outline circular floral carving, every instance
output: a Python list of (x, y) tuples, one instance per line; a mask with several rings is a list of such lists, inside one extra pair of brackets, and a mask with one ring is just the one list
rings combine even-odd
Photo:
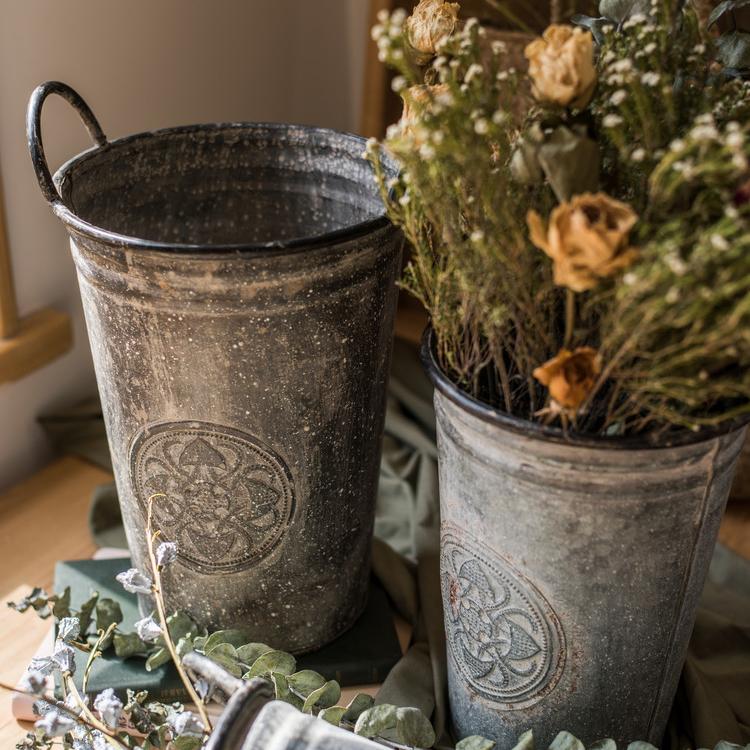
[(509, 709), (523, 708), (537, 702), (555, 686), (564, 668), (565, 654), (564, 635), (558, 619), (544, 596), (508, 562), (462, 531), (444, 525), (441, 543), (441, 568), (447, 639), (450, 653), (459, 672), (476, 693), (488, 700), (502, 704)]
[(294, 506), (293, 486), (288, 468), (281, 458), (255, 438), (231, 428), (200, 422), (163, 423), (145, 428), (134, 441), (131, 453), (131, 475), (136, 494), (144, 514), (150, 496), (161, 495), (154, 503), (154, 525), (162, 531), (163, 537), (178, 544), (180, 562), (202, 572), (243, 570), (266, 557), (280, 541), (290, 521)]

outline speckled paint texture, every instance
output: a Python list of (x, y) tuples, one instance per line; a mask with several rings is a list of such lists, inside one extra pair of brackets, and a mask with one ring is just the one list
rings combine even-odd
[(518, 420), (494, 419), (490, 410), (459, 394), (425, 354), (436, 388), (441, 514), (441, 561), (451, 714), (459, 736), (478, 734), (497, 740), (499, 747), (511, 747), (522, 732), (534, 727), (536, 745), (545, 748), (559, 730), (569, 729), (587, 745), (608, 736), (621, 746), (639, 738), (659, 745), (666, 725), (745, 430), (668, 448), (618, 448), (615, 443), (573, 445), (541, 435)]
[[(363, 610), (368, 587), (369, 561), (402, 238), (386, 219), (361, 139), (321, 129), (275, 125), (235, 124), (188, 127), (143, 134), (102, 145), (70, 161), (54, 176), (62, 201), (45, 191), (69, 230), (127, 535), (136, 566), (146, 570), (145, 526), (147, 499), (153, 495), (155, 520), (166, 538), (178, 542), (180, 557), (163, 575), (168, 609), (184, 609), (209, 629), (241, 627), (254, 639), (297, 654), (321, 646), (347, 629)], [(30, 142), (37, 167), (41, 141), (31, 113)], [(47, 93), (60, 93), (88, 117), (66, 86)]]

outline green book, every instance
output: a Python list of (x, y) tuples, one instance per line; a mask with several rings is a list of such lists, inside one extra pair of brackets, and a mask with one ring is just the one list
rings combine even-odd
[[(402, 655), (393, 620), (393, 614), (386, 594), (377, 581), (373, 578), (366, 610), (353, 627), (335, 641), (320, 650), (298, 658), (298, 669), (311, 669), (346, 686), (381, 683)], [(123, 616), (122, 631), (134, 632), (134, 623), (141, 618), (135, 595), (125, 592), (114, 576), (132, 566), (129, 558), (111, 559), (58, 562), (55, 571), (54, 591), (60, 593), (68, 586), (71, 590), (71, 605), (76, 609), (95, 592), (99, 592), (101, 598), (112, 598), (120, 604)], [(147, 690), (152, 698), (164, 702), (189, 700), (172, 663), (146, 673), (143, 659), (135, 658), (122, 660), (111, 649), (95, 661), (90, 674), (87, 692), (92, 695), (110, 687), (123, 699), (127, 690)], [(79, 688), (87, 655), (79, 651), (76, 655), (77, 670), (74, 679)]]

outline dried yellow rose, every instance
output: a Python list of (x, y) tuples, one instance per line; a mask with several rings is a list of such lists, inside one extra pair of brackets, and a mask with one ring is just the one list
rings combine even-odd
[(553, 358), (533, 371), (534, 377), (549, 389), (554, 411), (563, 411), (574, 416), (591, 392), (601, 371), (601, 358), (595, 349), (588, 347), (579, 347), (573, 351), (563, 349)]
[(531, 211), (526, 215), (531, 241), (551, 258), (554, 264), (554, 282), (577, 292), (585, 291), (596, 286), (599, 278), (610, 276), (631, 264), (638, 256), (638, 249), (629, 245), (629, 234), (638, 218), (630, 206), (601, 193), (585, 193), (555, 207), (551, 215), (549, 223), (546, 229), (538, 213)]
[(545, 31), (542, 37), (531, 42), (525, 49), (525, 55), (529, 62), (529, 73), (532, 83), (532, 91), (537, 100), (581, 109), (587, 105), (591, 99), (596, 83), (597, 77), (594, 65), (594, 49), (593, 38), (589, 31), (564, 25), (551, 25)]
[(416, 60), (420, 65), (425, 64), (436, 54), (437, 45), (443, 38), (452, 34), (458, 23), (459, 4), (442, 0), (421, 0), (405, 23), (407, 40), (414, 51)]

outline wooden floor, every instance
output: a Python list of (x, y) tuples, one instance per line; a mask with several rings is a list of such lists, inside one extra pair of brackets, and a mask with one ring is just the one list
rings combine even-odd
[[(90, 557), (96, 549), (89, 535), (86, 521), (90, 496), (94, 487), (112, 479), (108, 473), (79, 459), (65, 458), (55, 462), (41, 472), (0, 497), (0, 681), (15, 684), (49, 628), (49, 622), (43, 622), (30, 613), (21, 615), (1, 604), (6, 601), (21, 598), (34, 585), (51, 588), (54, 563), (61, 559), (81, 559)], [(750, 559), (750, 503), (741, 503), (729, 509), (721, 530), (721, 540), (732, 549)], [(12, 748), (25, 731), (10, 715), (10, 695), (0, 691), (0, 749)], [(409, 635), (402, 624), (398, 629), (403, 644)]]

